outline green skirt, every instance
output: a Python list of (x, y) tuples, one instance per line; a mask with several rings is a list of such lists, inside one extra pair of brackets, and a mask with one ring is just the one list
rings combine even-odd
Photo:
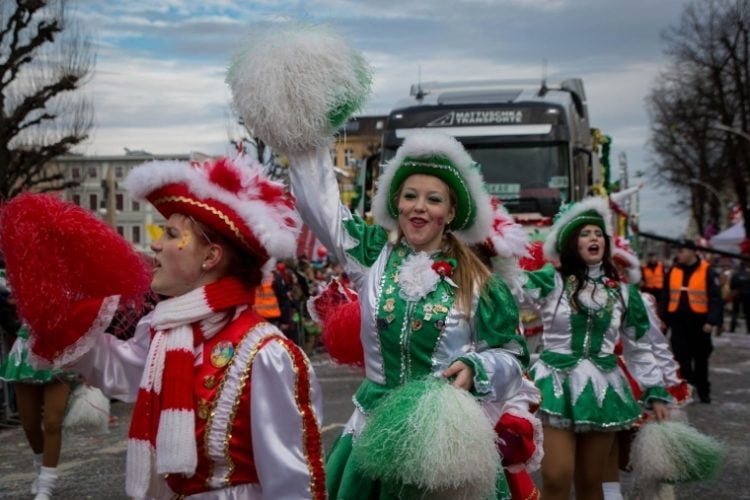
[[(347, 433), (339, 436), (327, 456), (326, 461), (326, 486), (329, 500), (388, 500), (401, 499), (406, 500), (427, 498), (424, 493), (411, 486), (400, 484), (386, 483), (366, 476), (360, 471), (351, 455), (353, 434)], [(511, 500), (511, 495), (504, 474), (498, 474), (495, 499), (500, 500)]]
[(29, 355), (28, 334), (24, 326), (22, 327), (17, 338), (12, 347), (7, 358), (0, 365), (0, 379), (10, 382), (14, 382), (38, 384), (43, 384), (57, 379), (70, 377), (72, 375), (59, 369), (37, 369), (32, 366), (28, 359)]
[(640, 406), (633, 396), (628, 383), (618, 368), (608, 371), (601, 370), (589, 361), (584, 359), (571, 369), (558, 369), (550, 366), (540, 360), (531, 368), (530, 376), (541, 393), (542, 402), (539, 409), (540, 417), (544, 424), (554, 427), (570, 429), (576, 432), (605, 431), (615, 431), (630, 428), (639, 417), (642, 411)]

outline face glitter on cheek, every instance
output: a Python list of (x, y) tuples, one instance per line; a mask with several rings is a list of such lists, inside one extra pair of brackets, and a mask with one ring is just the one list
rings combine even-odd
[(437, 217), (435, 220), (435, 224), (442, 227), (445, 223), (445, 218), (443, 217)]
[(192, 236), (190, 232), (190, 231), (185, 230), (178, 244), (177, 248), (180, 250), (184, 249), (188, 244), (189, 246)]

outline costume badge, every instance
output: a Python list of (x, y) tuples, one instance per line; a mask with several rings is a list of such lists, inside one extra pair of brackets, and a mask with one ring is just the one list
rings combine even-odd
[(206, 389), (212, 389), (216, 384), (216, 380), (214, 376), (213, 375), (209, 375), (205, 377), (204, 376), (203, 384)]
[(210, 358), (212, 366), (216, 368), (224, 368), (231, 360), (234, 353), (234, 347), (232, 343), (228, 341), (223, 341), (216, 344), (212, 349)]
[(435, 322), (435, 325), (438, 330), (442, 330), (443, 329), (445, 325), (445, 321), (441, 319)]
[(203, 399), (201, 399), (198, 403), (198, 408), (197, 415), (200, 419), (204, 420), (207, 419), (210, 413), (209, 405), (207, 401)]
[(422, 327), (422, 321), (417, 319), (411, 322), (411, 327), (412, 331), (417, 331), (421, 329)]
[(384, 311), (391, 313), (395, 308), (395, 299), (391, 298), (390, 298), (385, 301), (385, 302), (383, 307)]
[(393, 294), (395, 290), (396, 289), (392, 286), (388, 286), (385, 291), (386, 294), (389, 295)]

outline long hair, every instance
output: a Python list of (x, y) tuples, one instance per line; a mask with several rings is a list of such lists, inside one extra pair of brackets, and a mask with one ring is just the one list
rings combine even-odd
[[(578, 296), (585, 284), (585, 280), (588, 271), (588, 267), (578, 251), (578, 241), (580, 233), (584, 226), (578, 226), (570, 235), (563, 245), (560, 254), (560, 264), (559, 271), (565, 283), (571, 275), (575, 277), (575, 288), (571, 297), (572, 305), (576, 308), (580, 307)], [(619, 281), (619, 275), (612, 260), (611, 239), (608, 235), (604, 234), (605, 248), (602, 264), (602, 269), (605, 276), (614, 280)]]

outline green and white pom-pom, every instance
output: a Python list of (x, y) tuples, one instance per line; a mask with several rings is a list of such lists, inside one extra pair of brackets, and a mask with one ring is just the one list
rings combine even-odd
[(457, 499), (494, 498), (497, 478), (501, 468), (500, 458), (495, 445), (496, 435), (492, 425), (480, 406), (468, 392), (456, 388), (443, 380), (431, 378), (411, 382), (393, 391), (377, 408), (370, 417), (362, 432), (353, 442), (353, 456), (359, 468), (367, 475), (375, 479), (404, 485), (405, 491), (416, 489), (428, 496)]
[(288, 22), (277, 24), (259, 25), (251, 29), (243, 45), (234, 55), (226, 80), (231, 89), (234, 102), (245, 124), (253, 133), (279, 152), (289, 153), (302, 152), (327, 144), (331, 137), (353, 113), (361, 108), (370, 92), (372, 80), (371, 70), (364, 57), (343, 38), (324, 26)]
[(637, 433), (631, 448), (631, 461), (636, 481), (672, 483), (679, 483), (711, 479), (717, 475), (722, 465), (725, 452), (724, 446), (714, 438), (701, 433), (690, 425), (672, 421), (645, 424)]

